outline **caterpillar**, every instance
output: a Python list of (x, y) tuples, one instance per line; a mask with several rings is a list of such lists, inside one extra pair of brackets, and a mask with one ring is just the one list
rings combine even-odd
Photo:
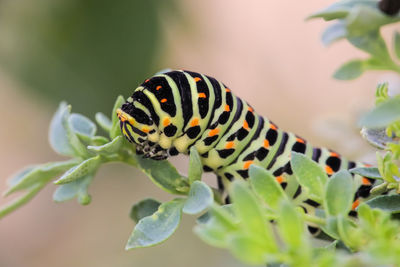
[[(263, 167), (273, 174), (289, 196), (293, 198), (301, 198), (301, 187), (294, 178), (290, 163), (290, 156), (292, 151), (304, 154), (322, 166), (329, 176), (342, 169), (349, 169), (362, 166), (362, 164), (347, 160), (331, 149), (314, 147), (304, 139), (292, 133), (283, 131), (274, 123), (265, 117), (258, 115), (250, 104), (233, 94), (227, 86), (214, 78), (199, 73), (188, 71), (176, 70), (155, 75), (141, 84), (127, 100), (117, 112), (122, 133), (131, 142), (136, 144), (137, 153), (155, 160), (162, 160), (180, 153), (187, 154), (191, 146), (195, 146), (200, 155), (204, 170), (214, 172), (217, 176), (219, 189), (223, 190), (225, 184), (236, 178), (248, 178), (250, 165), (254, 164)], [(353, 205), (354, 210), (362, 199), (369, 196), (374, 180), (355, 175), (358, 186)], [(319, 204), (309, 199), (305, 199), (304, 206), (305, 211), (319, 206)]]

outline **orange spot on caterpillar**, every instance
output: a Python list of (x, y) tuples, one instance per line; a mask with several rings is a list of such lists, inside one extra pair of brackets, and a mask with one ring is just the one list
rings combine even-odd
[(264, 141), (263, 147), (264, 145), (264, 148), (269, 148), (270, 145), (268, 140), (266, 138)]
[(157, 91), (161, 89), (163, 87), (161, 86), (157, 86), (156, 89)]
[(149, 129), (145, 128), (140, 129), (142, 130), (142, 132), (148, 133), (149, 131)]
[(253, 161), (246, 161), (243, 166), (244, 169), (248, 169), (249, 168), (252, 163), (253, 165)]
[(163, 121), (163, 125), (166, 126), (167, 126), (171, 123), (170, 122), (169, 118), (165, 118)]
[(330, 156), (335, 157), (340, 157), (339, 154), (335, 153), (337, 152), (332, 152), (331, 151)]
[(277, 128), (274, 124), (270, 123), (270, 128), (274, 130), (277, 130)]
[(362, 185), (368, 185), (366, 186), (371, 185), (370, 179), (369, 181), (366, 177), (362, 177)]
[(252, 107), (248, 107), (248, 111), (253, 112), (254, 112), (254, 109)]
[(200, 98), (206, 98), (206, 94), (204, 93), (199, 93), (198, 96)]
[(234, 147), (234, 141), (229, 141), (231, 142), (227, 142), (225, 146), (225, 149), (230, 149)]
[(296, 140), (297, 142), (302, 143), (304, 144), (305, 142), (305, 140), (301, 138), (297, 137)]
[(284, 179), (285, 180), (283, 176), (279, 176), (275, 178), (278, 183), (281, 184), (283, 181), (284, 183)]
[(199, 77), (195, 77), (194, 80), (196, 82), (201, 81), (201, 78)]
[(249, 130), (249, 126), (247, 121), (245, 120), (243, 124), (243, 128), (247, 130)]
[(330, 166), (326, 165), (325, 168), (325, 170), (328, 175), (332, 175), (334, 172)]
[(225, 88), (226, 92), (231, 92), (231, 90), (229, 88)]
[(217, 128), (216, 129), (210, 130), (209, 135), (209, 136), (213, 136), (219, 133), (220, 130)]
[(367, 167), (373, 167), (371, 166), (373, 165), (369, 164), (364, 163), (364, 166)]
[(229, 105), (225, 105), (225, 106), (224, 110), (228, 112), (230, 111), (230, 109)]
[(164, 98), (163, 99), (162, 98), (160, 102), (163, 103), (167, 102), (167, 100), (168, 99)]
[(149, 82), (149, 79), (147, 79), (146, 78), (145, 83)]
[(197, 126), (199, 123), (199, 119), (198, 118), (194, 118), (191, 122), (191, 127)]
[(360, 202), (359, 198), (358, 200), (357, 198), (353, 203), (351, 209), (354, 210), (359, 206)]

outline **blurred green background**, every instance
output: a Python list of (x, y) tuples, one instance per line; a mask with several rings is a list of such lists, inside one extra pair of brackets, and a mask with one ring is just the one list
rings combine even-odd
[(0, 43), (0, 59), (6, 72), (25, 84), (31, 92), (56, 103), (63, 99), (68, 100), (77, 112), (92, 113), (96, 110), (108, 112), (117, 94), (128, 95), (137, 83), (158, 70), (161, 62), (162, 49), (165, 45), (165, 37), (162, 32), (162, 21), (159, 16), (167, 11), (170, 17), (176, 17), (178, 13), (178, 5), (175, 0), (153, 0), (143, 1), (121, 0), (117, 2), (90, 0), (86, 1), (72, 0), (39, 0), (35, 1), (2, 1), (0, 8), (0, 20), (2, 39)]
[[(95, 112), (102, 111), (108, 115), (118, 94), (129, 96), (137, 85), (157, 71), (166, 68), (188, 69), (214, 76), (230, 86), (236, 94), (245, 99), (261, 114), (269, 117), (282, 128), (295, 132), (317, 145), (328, 146), (355, 160), (368, 152), (354, 125), (359, 113), (373, 105), (373, 93), (377, 81), (392, 79), (377, 73), (369, 73), (352, 82), (338, 82), (331, 78), (333, 71), (348, 59), (363, 55), (344, 42), (327, 49), (320, 44), (319, 36), (326, 25), (323, 21), (304, 22), (304, 17), (327, 5), (318, 0), (299, 2), (257, 0), (245, 2), (239, 0), (201, 1), (157, 0), (137, 1), (19, 0), (1, 0), (0, 8), (0, 190), (4, 191), (6, 178), (25, 165), (61, 159), (49, 147), (47, 139), (48, 124), (58, 103), (63, 100), (72, 104), (73, 111), (82, 113), (92, 118)], [(147, 196), (163, 200), (172, 198), (150, 182), (143, 174), (127, 166), (110, 165), (101, 169), (90, 188), (92, 203), (86, 207), (79, 206), (75, 201), (59, 204), (52, 203), (51, 196), (56, 186), (50, 185), (26, 206), (0, 221), (0, 267), (79, 266), (200, 266), (242, 266), (227, 252), (209, 247), (193, 235), (194, 218), (185, 215), (181, 227), (171, 239), (157, 247), (126, 252), (123, 247), (134, 226), (128, 215), (131, 205)], [(187, 168), (187, 158), (179, 157), (171, 160), (184, 173)], [(214, 175), (206, 175), (206, 181), (215, 185)], [(10, 199), (0, 199), (1, 205)]]

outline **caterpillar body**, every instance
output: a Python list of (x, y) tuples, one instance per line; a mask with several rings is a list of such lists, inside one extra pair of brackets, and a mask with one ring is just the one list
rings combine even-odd
[[(248, 178), (250, 165), (254, 164), (262, 167), (271, 172), (289, 195), (294, 198), (301, 198), (301, 188), (294, 178), (290, 163), (290, 156), (292, 151), (304, 154), (322, 166), (329, 176), (340, 170), (360, 167), (362, 164), (347, 160), (335, 152), (326, 148), (319, 148), (311, 146), (306, 140), (292, 133), (283, 131), (268, 119), (257, 114), (249, 104), (233, 94), (231, 90), (221, 82), (209, 76), (194, 72), (178, 70), (159, 74), (144, 81), (117, 111), (123, 135), (131, 142), (136, 144), (137, 153), (156, 160), (162, 160), (180, 153), (187, 154), (191, 146), (195, 146), (201, 157), (204, 170), (213, 172), (217, 175), (219, 188), (223, 189), (225, 184), (235, 178)], [(374, 180), (354, 175), (358, 187), (353, 208), (359, 203), (360, 198), (368, 197)], [(304, 205), (304, 210), (320, 205), (311, 200), (305, 198)]]

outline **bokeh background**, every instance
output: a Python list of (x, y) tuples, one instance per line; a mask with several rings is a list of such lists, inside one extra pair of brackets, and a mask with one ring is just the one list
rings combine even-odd
[[(314, 0), (303, 1), (223, 0), (184, 1), (174, 0), (122, 1), (36, 0), (2, 0), (0, 6), (0, 188), (4, 191), (6, 178), (25, 165), (62, 159), (50, 150), (47, 139), (48, 124), (59, 102), (64, 99), (73, 105), (73, 111), (82, 113), (92, 118), (97, 111), (109, 113), (117, 95), (129, 96), (137, 84), (161, 69), (168, 68), (186, 69), (200, 72), (216, 77), (230, 86), (236, 94), (250, 102), (260, 114), (266, 115), (282, 128), (295, 132), (317, 145), (328, 146), (353, 159), (369, 160), (370, 150), (359, 136), (356, 122), (361, 113), (372, 106), (375, 85), (379, 81), (393, 78), (382, 72), (369, 73), (352, 82), (335, 81), (331, 77), (334, 70), (348, 59), (364, 55), (343, 41), (328, 48), (322, 45), (319, 39), (326, 22), (320, 21), (304, 21), (307, 16), (333, 2)], [(227, 252), (206, 246), (193, 234), (194, 218), (185, 215), (181, 227), (169, 241), (157, 247), (126, 252), (123, 248), (134, 225), (127, 215), (132, 204), (146, 197), (152, 197), (164, 200), (172, 198), (150, 182), (143, 174), (132, 168), (120, 165), (108, 165), (100, 170), (90, 189), (93, 199), (89, 206), (83, 207), (74, 201), (58, 204), (51, 202), (55, 185), (50, 185), (26, 206), (0, 221), (0, 267), (79, 266), (204, 266), (243, 266)], [(187, 160), (179, 158), (172, 161), (185, 173)], [(207, 181), (215, 183), (213, 176), (208, 174)], [(0, 199), (1, 205), (9, 199)]]

